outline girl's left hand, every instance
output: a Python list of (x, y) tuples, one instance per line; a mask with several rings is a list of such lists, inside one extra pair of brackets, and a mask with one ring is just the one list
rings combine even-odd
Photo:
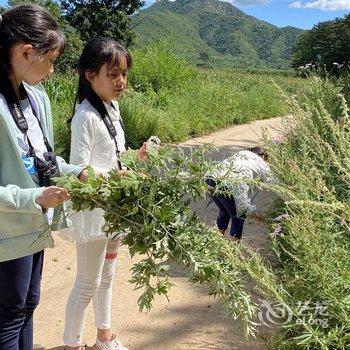
[(147, 158), (148, 157), (147, 144), (145, 141), (142, 146), (138, 149), (137, 154), (139, 161), (145, 161)]

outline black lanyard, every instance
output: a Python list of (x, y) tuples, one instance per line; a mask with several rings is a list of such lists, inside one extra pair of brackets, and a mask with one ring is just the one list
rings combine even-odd
[[(90, 91), (90, 92), (87, 98), (91, 105), (97, 110), (101, 117), (110, 135), (114, 142), (116, 150), (117, 162), (117, 164), (118, 170), (122, 170), (122, 166), (119, 158), (120, 154), (120, 152), (117, 141), (117, 133), (116, 129), (111, 120), (107, 110), (103, 102), (99, 96), (93, 91)], [(124, 131), (124, 125), (120, 117), (119, 121), (122, 128)]]
[[(29, 149), (28, 156), (35, 156), (35, 151), (33, 146), (28, 136), (28, 123), (25, 117), (21, 108), (20, 109), (20, 104), (11, 82), (8, 78), (0, 81), (0, 93), (4, 96), (10, 110), (12, 116), (17, 126), (26, 138), (28, 142)], [(43, 136), (44, 143), (46, 147), (48, 152), (54, 152), (46, 137), (43, 131), (42, 125), (27, 93), (22, 83), (19, 87), (19, 91), (21, 95), (28, 99), (30, 105), (33, 113), (37, 120), (41, 131)]]

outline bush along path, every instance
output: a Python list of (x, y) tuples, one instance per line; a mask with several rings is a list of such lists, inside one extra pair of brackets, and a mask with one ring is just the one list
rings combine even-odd
[[(204, 181), (205, 175), (211, 165), (208, 147), (202, 147), (187, 155), (180, 148), (166, 147), (149, 154), (148, 162), (137, 162), (134, 151), (129, 151), (123, 155), (123, 163), (128, 166), (129, 171), (127, 175), (121, 176), (116, 172), (111, 172), (108, 177), (95, 177), (92, 171), (87, 183), (82, 183), (75, 177), (62, 177), (57, 183), (71, 193), (72, 208), (77, 211), (99, 208), (104, 209), (106, 223), (105, 230), (108, 235), (115, 235), (115, 232), (129, 232), (122, 242), (129, 247), (131, 255), (141, 254), (144, 258), (133, 265), (131, 282), (142, 292), (138, 302), (141, 310), (150, 309), (156, 295), (167, 295), (172, 284), (169, 278), (170, 262), (174, 262), (186, 270), (190, 281), (208, 286), (210, 293), (218, 297), (226, 307), (229, 316), (240, 319), (243, 323), (246, 336), (255, 336), (259, 323), (256, 323), (259, 306), (252, 299), (246, 287), (253, 280), (257, 285), (260, 296), (270, 297), (284, 305), (288, 302), (289, 296), (281, 287), (269, 264), (259, 254), (246, 246), (233, 244), (225, 240), (215, 231), (202, 222), (191, 208), (191, 204), (205, 195), (207, 188)], [(272, 187), (276, 192), (283, 191), (279, 184)], [(297, 310), (290, 308), (290, 312), (295, 316)], [(292, 194), (288, 192), (289, 196), (293, 198)]]
[(259, 255), (241, 246), (231, 244), (225, 240), (216, 232), (203, 223), (191, 209), (191, 202), (203, 198), (206, 192), (204, 177), (210, 166), (208, 162), (208, 151), (206, 147), (197, 150), (186, 156), (180, 148), (165, 147), (156, 152), (151, 152), (148, 161), (140, 163), (134, 159), (134, 151), (128, 151), (122, 159), (131, 172), (123, 177), (112, 171), (108, 178), (91, 176), (87, 183), (82, 183), (74, 177), (61, 178), (58, 183), (71, 193), (73, 209), (78, 211), (101, 208), (105, 211), (106, 229), (107, 234), (129, 231), (129, 233), (123, 241), (129, 247), (131, 255), (142, 254), (144, 258), (132, 266), (132, 281), (137, 289), (143, 289), (139, 301), (140, 309), (150, 309), (155, 295), (166, 295), (171, 287), (168, 261), (174, 262), (186, 269), (190, 281), (206, 285), (210, 288), (210, 292), (218, 296), (227, 308), (229, 315), (242, 318), (247, 335), (253, 335), (255, 330), (254, 320), (256, 315), (257, 307), (246, 290), (245, 285), (248, 278), (257, 275), (270, 287), (276, 284), (273, 276)]
[(290, 216), (285, 222), (283, 234), (273, 242), (273, 249), (279, 263), (274, 269), (274, 273), (289, 296), (287, 306), (297, 310), (296, 316), (275, 340), (279, 349), (350, 349), (350, 275), (349, 271), (350, 263), (350, 207), (349, 203), (350, 185), (350, 134), (349, 103), (341, 93), (343, 87), (335, 85), (328, 80), (315, 77), (310, 80), (310, 89), (308, 93), (295, 99), (288, 99), (295, 118), (284, 123), (285, 140), (282, 146), (271, 146), (271, 161), (281, 184), (292, 196), (284, 209)]

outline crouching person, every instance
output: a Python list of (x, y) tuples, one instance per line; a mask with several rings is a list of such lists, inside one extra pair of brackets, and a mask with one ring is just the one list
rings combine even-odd
[[(242, 236), (244, 224), (246, 216), (250, 215), (255, 219), (259, 221), (264, 219), (263, 214), (255, 208), (253, 203), (258, 191), (250, 184), (250, 180), (259, 180), (268, 183), (273, 182), (274, 178), (271, 170), (267, 162), (268, 155), (264, 149), (260, 147), (254, 147), (247, 150), (240, 151), (230, 157), (215, 165), (215, 167), (208, 172), (206, 182), (210, 189), (211, 198), (218, 208), (217, 225), (219, 232), (232, 241), (239, 242)], [(231, 225), (228, 235), (226, 231), (228, 228), (231, 219)]]

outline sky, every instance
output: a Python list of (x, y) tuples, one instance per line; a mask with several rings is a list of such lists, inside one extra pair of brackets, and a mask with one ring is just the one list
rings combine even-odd
[[(247, 14), (251, 15), (259, 19), (263, 20), (279, 27), (291, 26), (306, 29), (311, 29), (316, 23), (334, 19), (338, 17), (342, 17), (350, 12), (350, 0), (227, 0)], [(146, 6), (153, 4), (155, 0), (146, 0)]]
[[(311, 29), (316, 23), (334, 19), (338, 17), (342, 17), (350, 12), (350, 0), (225, 0), (236, 6), (244, 12), (257, 18), (263, 20), (279, 27), (292, 26), (304, 29)], [(156, 0), (146, 0), (146, 7), (152, 5)], [(0, 0), (0, 5), (4, 5), (8, 2), (5, 0)]]

